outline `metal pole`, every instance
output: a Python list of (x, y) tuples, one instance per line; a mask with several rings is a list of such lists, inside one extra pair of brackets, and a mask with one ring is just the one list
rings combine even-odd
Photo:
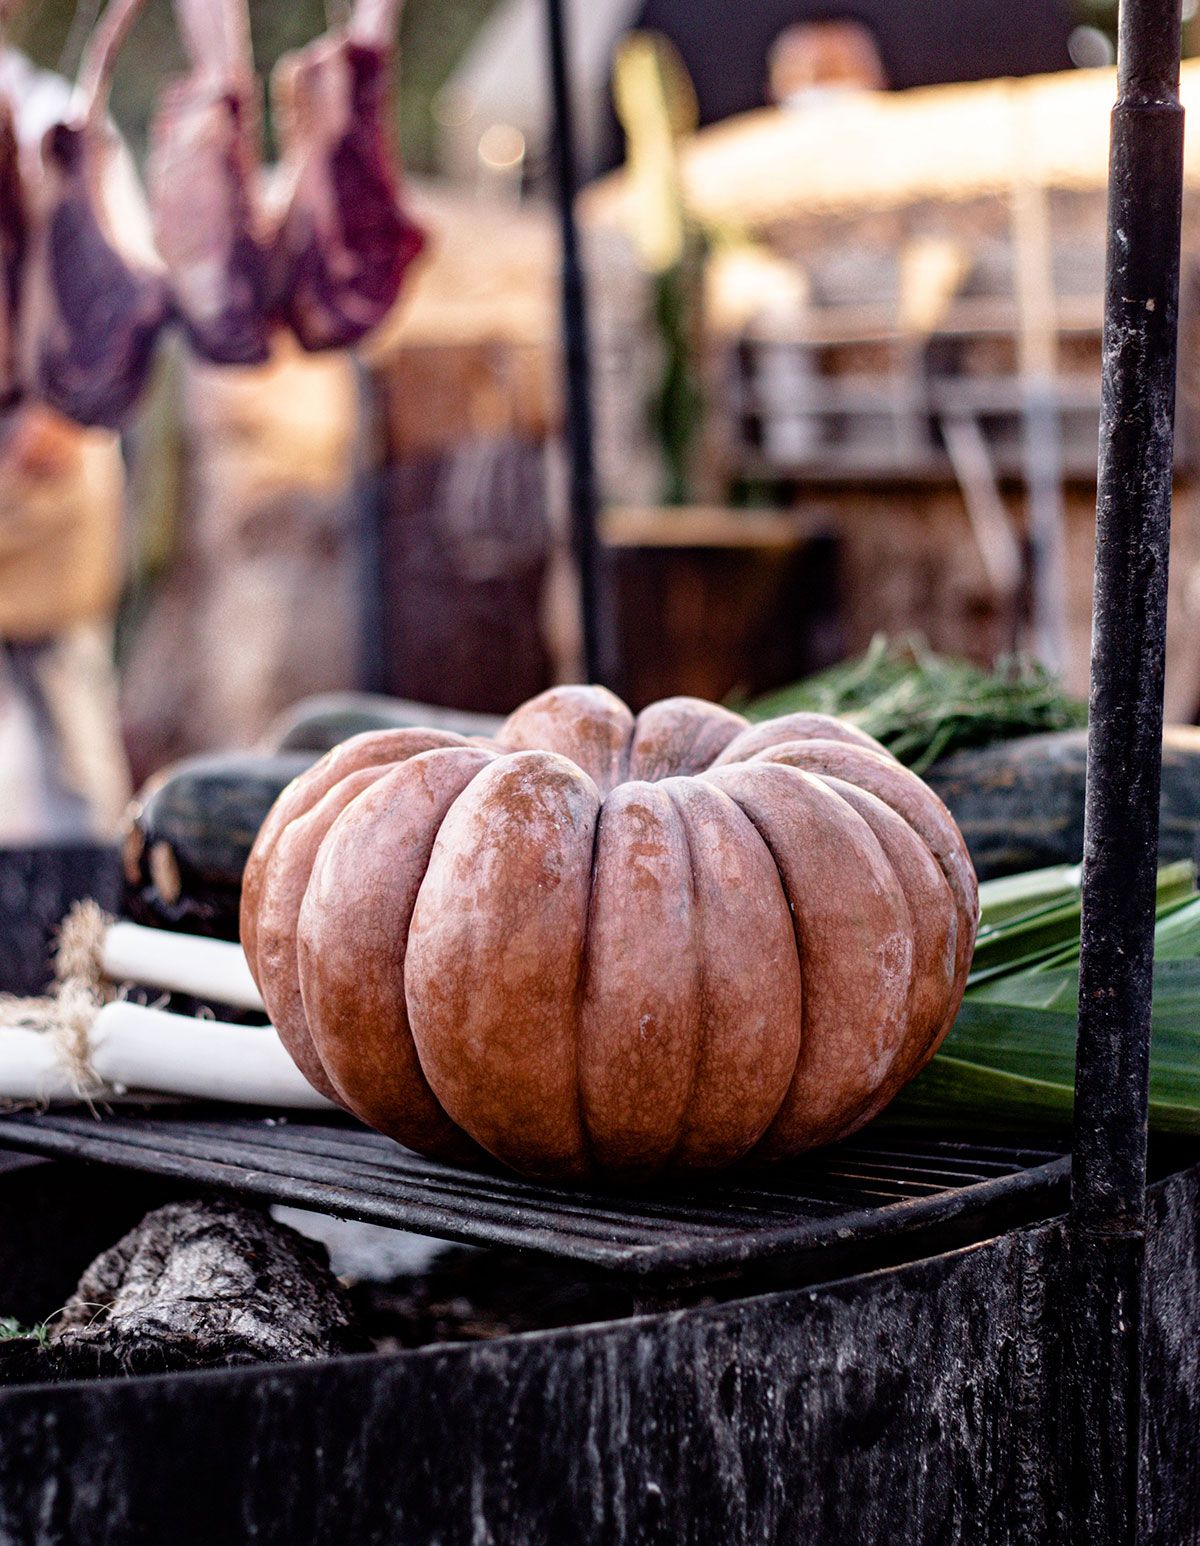
[(1122, 0), (1119, 21), (1118, 94), (1112, 125), (1088, 771), (1070, 1244), (1073, 1280), (1071, 1393), (1074, 1411), (1073, 1539), (1081, 1546), (1125, 1546), (1138, 1540), (1147, 1103), (1176, 363), (1182, 181), (1183, 114), (1179, 101), (1180, 0)]
[(565, 376), (567, 435), (570, 465), (569, 498), (573, 544), (579, 571), (585, 668), (589, 682), (611, 682), (612, 672), (606, 644), (602, 605), (601, 554), (598, 535), (598, 497), (595, 466), (586, 290), (575, 211), (578, 174), (564, 0), (545, 0), (553, 111), (555, 189), (561, 233), (561, 299)]

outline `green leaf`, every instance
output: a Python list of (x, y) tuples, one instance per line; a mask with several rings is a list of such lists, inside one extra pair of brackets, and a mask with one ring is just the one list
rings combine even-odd
[[(987, 882), (981, 888), (981, 922), (968, 990), (974, 997), (984, 985), (1013, 973), (1054, 965), (1071, 964), (1078, 960), (1081, 907), (1078, 867), (1059, 867), (1006, 878), (1006, 889), (998, 882)], [(1186, 860), (1161, 867), (1157, 881), (1156, 904), (1160, 924), (1197, 902), (1195, 865)], [(1186, 920), (1174, 923), (1175, 953), (1186, 954), (1193, 939), (1200, 955), (1200, 905)], [(1023, 895), (1027, 905), (1024, 910), (1016, 910)]]
[(1040, 907), (1059, 905), (1079, 895), (1080, 865), (1059, 865), (1033, 871), (995, 878), (982, 883), (979, 888), (980, 906), (980, 937), (985, 936), (1000, 925)]
[[(959, 1125), (1009, 1134), (1060, 1127), (1069, 1122), (1073, 1094), (1077, 1007), (1080, 904), (1077, 869), (1058, 868), (987, 883), (981, 889), (983, 919), (970, 984), (954, 1027), (931, 1065), (890, 1107), (883, 1120), (908, 1126)], [(1157, 889), (1156, 959), (1153, 976), (1150, 1088), (1150, 1122), (1155, 1131), (1179, 1135), (1200, 1134), (1200, 904), (1193, 865), (1183, 862), (1161, 868)]]
[(877, 1121), (881, 1125), (928, 1129), (960, 1126), (1009, 1136), (1023, 1132), (1044, 1132), (1069, 1125), (1072, 1106), (1071, 1088), (939, 1053), (927, 1069), (898, 1096)]

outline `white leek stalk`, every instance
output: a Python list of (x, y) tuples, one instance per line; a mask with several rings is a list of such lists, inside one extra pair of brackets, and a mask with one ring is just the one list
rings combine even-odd
[(292, 1061), (272, 1027), (237, 1025), (174, 1014), (118, 1000), (97, 1009), (86, 1035), (86, 1053), (78, 1041), (69, 1048), (57, 1033), (16, 1026), (0, 1029), (0, 1101), (50, 1103), (90, 1098), (102, 1101), (148, 1093), (240, 1104), (304, 1110), (331, 1109), (331, 1103), (309, 1085)]
[(99, 951), (102, 974), (112, 982), (133, 982), (153, 989), (183, 993), (206, 1002), (216, 1002), (240, 1009), (262, 1011), (263, 1003), (239, 944), (151, 928), (125, 922), (118, 922), (108, 925)]
[(91, 1068), (105, 1083), (119, 1093), (137, 1090), (250, 1105), (278, 1106), (293, 1109), (331, 1109), (332, 1103), (307, 1083), (272, 1027), (244, 1026), (174, 1014), (118, 1000), (100, 1008), (89, 1037)]

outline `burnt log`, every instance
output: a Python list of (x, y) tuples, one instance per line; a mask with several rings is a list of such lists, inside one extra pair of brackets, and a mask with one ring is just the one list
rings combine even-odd
[(258, 1210), (230, 1198), (173, 1202), (155, 1210), (87, 1267), (67, 1304), (38, 1334), (0, 1341), (0, 1380), (11, 1382), (129, 1375), (307, 1359), (358, 1350), (367, 1345), (355, 1331), (347, 1294), (330, 1271), (324, 1248)]

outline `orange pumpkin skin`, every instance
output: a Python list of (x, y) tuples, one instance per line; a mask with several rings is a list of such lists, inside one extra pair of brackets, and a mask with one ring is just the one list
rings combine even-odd
[(366, 733), (337, 747), (284, 791), (260, 833), (243, 879), (242, 936), (250, 966), (281, 1037), (309, 1080), (379, 1131), (433, 1157), (468, 1159), (482, 1151), (533, 1178), (635, 1180), (784, 1158), (849, 1134), (871, 1118), (932, 1058), (961, 1004), (978, 922), (978, 888), (965, 844), (946, 808), (921, 781), (860, 730), (820, 715), (796, 714), (752, 726), (722, 707), (683, 697), (653, 704), (636, 717), (606, 689), (563, 686), (518, 708), (492, 743), (422, 729)]

